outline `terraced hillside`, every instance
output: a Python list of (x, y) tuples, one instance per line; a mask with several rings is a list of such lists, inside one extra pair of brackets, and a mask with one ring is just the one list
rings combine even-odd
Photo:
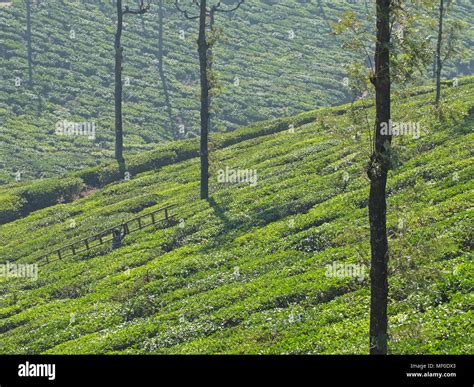
[[(13, 0), (11, 7), (0, 7), (0, 177), (0, 184), (20, 180), (58, 176), (66, 171), (77, 170), (112, 158), (113, 136), (113, 68), (114, 9), (111, 1), (35, 1), (32, 10), (33, 88), (28, 88), (28, 68), (26, 44), (26, 10), (23, 0)], [(268, 0), (251, 0), (233, 15), (220, 15), (218, 22), (224, 29), (216, 51), (216, 69), (220, 74), (221, 94), (215, 101), (213, 131), (226, 131), (259, 121), (341, 103), (348, 100), (348, 90), (341, 81), (347, 76), (344, 65), (355, 60), (331, 32), (331, 26), (345, 10), (354, 9), (363, 17), (371, 7), (365, 2), (330, 1)], [(127, 15), (123, 39), (124, 53), (124, 111), (126, 155), (153, 148), (160, 141), (183, 137), (193, 137), (198, 131), (198, 65), (196, 43), (197, 25), (185, 20), (175, 11), (171, 1), (163, 1), (163, 46), (160, 48), (160, 1), (152, 0), (151, 12), (141, 17)], [(473, 74), (472, 52), (474, 31), (467, 28), (463, 35), (464, 46), (471, 49), (471, 55), (467, 59), (446, 64), (444, 75), (448, 77)], [(56, 135), (56, 125), (63, 120), (76, 123), (94, 123), (96, 131), (94, 139)], [(474, 12), (471, 1), (461, 1), (454, 16), (472, 25)], [(163, 73), (159, 66), (162, 55)]]
[[(369, 291), (367, 275), (369, 262), (369, 233), (367, 215), (368, 184), (365, 173), (369, 141), (364, 123), (366, 111), (372, 120), (373, 111), (359, 102), (354, 110), (348, 106), (322, 109), (282, 120), (263, 136), (260, 127), (253, 128), (254, 135), (215, 150), (212, 160), (212, 201), (198, 201), (199, 159), (191, 157), (133, 176), (131, 180), (108, 184), (83, 198), (32, 212), (29, 216), (0, 226), (0, 257), (12, 263), (38, 263), (38, 256), (132, 218), (169, 204), (176, 204), (177, 223), (168, 227), (149, 227), (127, 236), (123, 247), (112, 252), (106, 247), (40, 266), (37, 280), (0, 277), (0, 353), (367, 353)], [(389, 315), (390, 353), (473, 353), (472, 306), (472, 234), (474, 118), (473, 114), (474, 78), (465, 78), (459, 86), (445, 89), (444, 122), (438, 125), (429, 102), (432, 96), (421, 90), (394, 103), (393, 120), (421, 122), (421, 138), (396, 137), (392, 155), (399, 165), (389, 176), (388, 218), (391, 250)], [(256, 171), (255, 182), (219, 183), (219, 176), (225, 168)], [(354, 264), (361, 269), (357, 278), (330, 274), (327, 267)]]

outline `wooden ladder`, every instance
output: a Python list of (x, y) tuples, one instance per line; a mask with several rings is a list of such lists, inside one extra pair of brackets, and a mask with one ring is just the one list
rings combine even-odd
[[(72, 256), (82, 252), (87, 251), (112, 241), (113, 237), (113, 231), (119, 229), (122, 231), (124, 236), (150, 226), (163, 222), (167, 225), (171, 225), (176, 223), (175, 215), (170, 214), (170, 210), (176, 206), (173, 204), (136, 217), (129, 220), (121, 224), (103, 231), (102, 232), (80, 240), (60, 248), (45, 255), (39, 257), (36, 261), (45, 260), (38, 266), (43, 266), (49, 263), (63, 259), (66, 257)], [(164, 217), (160, 218), (159, 214), (164, 213)], [(55, 256), (55, 258), (50, 258), (51, 256)]]

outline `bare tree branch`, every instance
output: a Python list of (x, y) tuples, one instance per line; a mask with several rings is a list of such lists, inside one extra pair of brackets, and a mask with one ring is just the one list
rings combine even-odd
[(233, 12), (239, 9), (239, 7), (243, 4), (245, 0), (239, 0), (239, 2), (234, 8), (230, 9), (221, 9), (222, 4), (220, 0), (219, 3), (217, 5), (213, 6), (213, 11), (215, 12), (219, 12), (226, 13)]
[[(238, 4), (232, 8), (230, 9), (225, 9), (221, 8), (222, 6), (222, 2), (220, 1), (209, 9), (207, 11), (207, 16), (213, 17), (211, 16), (213, 16), (215, 12), (228, 13), (233, 12), (239, 9), (242, 4), (244, 4), (245, 0), (239, 0)], [(199, 16), (190, 16), (187, 10), (183, 9), (179, 4), (179, 0), (175, 0), (175, 5), (176, 9), (182, 13), (186, 19), (191, 20), (195, 20), (199, 18)], [(196, 5), (199, 9), (200, 7), (200, 1), (196, 0), (193, 0), (194, 5)]]
[[(175, 0), (175, 6), (177, 10), (183, 14), (186, 19), (191, 20), (195, 20), (199, 18), (199, 15), (195, 16), (189, 16), (188, 11), (180, 7), (179, 2), (179, 0)], [(199, 2), (195, 1), (193, 2), (198, 6), (200, 6)]]
[(140, 3), (139, 9), (130, 9), (129, 5), (128, 7), (127, 5), (124, 10), (123, 9), (122, 14), (129, 14), (142, 15), (146, 13), (150, 8), (150, 3), (149, 3), (146, 5), (144, 5), (144, 1), (142, 0), (141, 1), (141, 5)]

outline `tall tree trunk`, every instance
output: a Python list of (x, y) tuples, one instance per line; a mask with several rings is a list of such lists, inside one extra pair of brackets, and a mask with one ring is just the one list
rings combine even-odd
[(326, 16), (323, 5), (321, 1), (322, 0), (318, 0), (318, 5), (320, 10), (321, 16), (325, 20), (329, 31), (332, 31), (332, 28), (330, 23), (329, 22), (328, 18)]
[(368, 173), (370, 180), (369, 211), (371, 254), (371, 269), (370, 273), (371, 283), (370, 330), (370, 354), (387, 354), (387, 328), (388, 324), (387, 315), (388, 291), (388, 264), (389, 254), (386, 227), (386, 185), (389, 166), (387, 147), (391, 141), (391, 133), (385, 134), (382, 131), (383, 124), (389, 125), (391, 114), (391, 90), (389, 49), (390, 39), (390, 26), (391, 0), (377, 0), (377, 39), (375, 55), (375, 74), (373, 80), (376, 92), (376, 132), (374, 142), (374, 149), (370, 162)]
[[(213, 75), (212, 69), (213, 70), (214, 59), (213, 48), (213, 43), (211, 44), (208, 43), (207, 62), (208, 86), (209, 92), (213, 86), (209, 80), (209, 76), (211, 76), (211, 80)], [(215, 28), (215, 12), (216, 11), (212, 10), (209, 15), (209, 25), (208, 29), (209, 33), (213, 40), (215, 39), (214, 33), (215, 33), (214, 26)], [(208, 131), (212, 131), (212, 117), (213, 115), (211, 109), (213, 101), (212, 95), (208, 95)]]
[(123, 50), (121, 46), (121, 39), (123, 27), (123, 19), (122, 0), (117, 0), (117, 28), (115, 38), (115, 157), (119, 166), (120, 176), (123, 178), (125, 174), (125, 161), (123, 157), (123, 134), (122, 111), (122, 70)]
[(200, 7), (200, 23), (199, 27), (198, 48), (200, 64), (201, 98), (201, 110), (200, 114), (201, 120), (200, 146), (201, 168), (201, 199), (207, 200), (209, 196), (208, 184), (209, 176), (208, 145), (209, 117), (209, 91), (208, 68), (208, 46), (206, 36), (207, 2), (206, 0), (201, 0)]
[(160, 0), (159, 3), (158, 15), (159, 19), (158, 42), (158, 47), (159, 51), (158, 55), (159, 63), (158, 68), (160, 77), (162, 82), (162, 86), (164, 95), (167, 112), (170, 125), (174, 122), (173, 118), (170, 98), (166, 76), (164, 70), (164, 15), (163, 0)]
[(26, 4), (27, 26), (27, 46), (28, 54), (27, 52), (28, 60), (28, 69), (29, 83), (30, 89), (33, 85), (32, 65), (32, 38), (31, 17), (31, 0), (26, 0)]
[[(215, 21), (215, 11), (214, 11), (210, 13), (209, 18), (209, 32), (211, 35), (211, 37), (214, 33)], [(209, 71), (212, 71), (213, 63), (213, 54), (212, 45), (208, 47), (208, 67)]]
[[(142, 14), (140, 14), (140, 20), (142, 28), (142, 33), (144, 38), (146, 36), (145, 34), (146, 30), (145, 25), (144, 18)], [(138, 4), (139, 8), (142, 2), (141, 1), (141, 0), (137, 0)]]
[(443, 29), (444, 7), (444, 0), (440, 0), (439, 11), (439, 25), (438, 36), (436, 56), (436, 97), (435, 102), (438, 106), (441, 96), (441, 78), (442, 64), (441, 53), (442, 43)]

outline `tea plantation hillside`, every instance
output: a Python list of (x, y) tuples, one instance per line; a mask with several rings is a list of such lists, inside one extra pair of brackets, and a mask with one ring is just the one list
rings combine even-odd
[[(149, 227), (125, 237), (124, 246), (111, 253), (109, 246), (40, 266), (37, 280), (0, 277), (0, 352), (4, 354), (158, 353), (368, 353), (369, 259), (369, 233), (367, 215), (368, 184), (365, 173), (369, 140), (364, 124), (365, 110), (361, 101), (352, 110), (349, 106), (326, 108), (281, 120), (278, 130), (236, 141), (212, 152), (211, 202), (199, 201), (199, 158), (191, 157), (133, 176), (131, 180), (112, 183), (70, 203), (57, 204), (31, 213), (26, 217), (0, 226), (0, 256), (11, 263), (38, 263), (39, 256), (136, 216), (173, 203), (178, 222), (167, 227)], [(421, 136), (399, 136), (394, 139), (393, 156), (398, 165), (389, 177), (388, 222), (391, 248), (389, 317), (390, 353), (473, 354), (472, 303), (473, 178), (474, 78), (464, 78), (458, 87), (444, 89), (443, 124), (434, 118), (431, 105), (432, 91), (422, 90), (394, 102), (393, 120), (421, 123)], [(249, 170), (255, 172), (253, 184), (222, 182), (219, 178), (224, 170)], [(351, 264), (361, 268), (357, 278), (332, 274), (326, 267)], [(368, 119), (373, 120), (373, 108), (368, 108)], [(253, 130), (256, 135), (262, 130), (257, 126)]]
[[(32, 15), (33, 87), (28, 87), (28, 71), (26, 33), (26, 8), (23, 0), (13, 0), (10, 7), (0, 7), (0, 177), (0, 183), (58, 176), (66, 171), (78, 170), (113, 157), (113, 85), (115, 10), (111, 1), (33, 1)], [(347, 75), (345, 65), (354, 61), (349, 51), (342, 49), (340, 40), (331, 33), (331, 26), (345, 10), (354, 9), (361, 17), (367, 13), (366, 2), (333, 1), (269, 0), (251, 0), (232, 15), (219, 15), (217, 22), (222, 28), (221, 37), (214, 51), (221, 91), (215, 102), (213, 131), (226, 131), (255, 122), (349, 101), (348, 90), (342, 81)], [(142, 16), (126, 15), (123, 38), (124, 56), (124, 119), (126, 156), (152, 148), (157, 142), (184, 137), (193, 138), (198, 133), (199, 81), (196, 40), (197, 24), (186, 20), (174, 8), (173, 1), (163, 1), (163, 47), (160, 47), (160, 1), (152, 0), (150, 12)], [(95, 124), (95, 138), (56, 135), (57, 124), (64, 121)], [(473, 74), (472, 55), (467, 59), (446, 63), (444, 77)], [(473, 25), (473, 7), (471, 1), (460, 1), (454, 16)], [(474, 38), (472, 28), (463, 32), (463, 45), (472, 50)]]

